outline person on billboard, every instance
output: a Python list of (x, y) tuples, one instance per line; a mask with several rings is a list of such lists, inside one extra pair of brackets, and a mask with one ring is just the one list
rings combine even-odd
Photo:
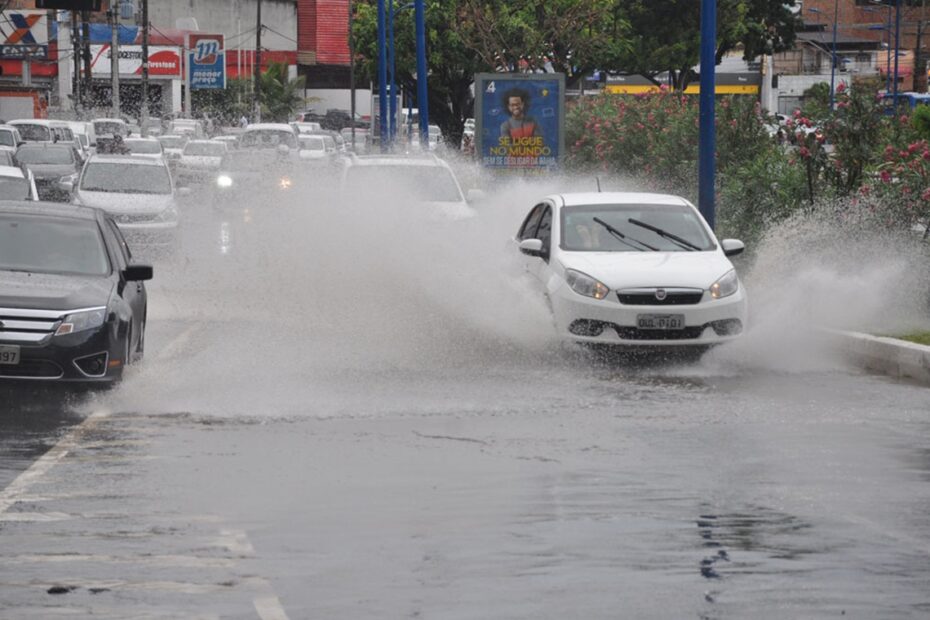
[(512, 139), (542, 136), (539, 126), (535, 119), (526, 115), (530, 100), (529, 92), (520, 88), (513, 88), (506, 91), (503, 96), (503, 102), (509, 117), (500, 127), (500, 137), (508, 137)]

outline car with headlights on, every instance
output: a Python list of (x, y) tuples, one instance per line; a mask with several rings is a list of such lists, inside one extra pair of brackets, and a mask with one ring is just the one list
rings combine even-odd
[(166, 163), (160, 159), (139, 158), (127, 155), (96, 154), (90, 158), (83, 168), (73, 192), (73, 200), (75, 204), (100, 208), (110, 215), (118, 225), (134, 251), (158, 252), (172, 251), (178, 242), (179, 212), (177, 202), (177, 192)]
[(88, 384), (100, 387), (119, 382), (126, 366), (140, 359), (144, 352), (147, 297), (144, 282), (152, 278), (152, 267), (133, 263), (132, 256), (115, 222), (101, 210), (48, 203), (1, 201), (0, 206), (0, 383), (43, 381)]
[(214, 178), (219, 171), (223, 156), (228, 152), (227, 145), (222, 142), (207, 140), (191, 140), (185, 145), (175, 170), (178, 182), (183, 185), (199, 183)]
[(645, 193), (608, 192), (552, 194), (538, 201), (527, 214), (514, 239), (532, 285), (549, 304), (560, 337), (580, 343), (645, 347), (707, 347), (738, 338), (745, 329), (747, 316), (747, 294), (729, 258), (744, 251), (744, 243), (730, 238), (719, 241), (696, 208), (683, 197)]
[(282, 152), (275, 149), (246, 149), (227, 152), (221, 161), (215, 180), (215, 190), (212, 194), (214, 208), (221, 211), (235, 211), (248, 208), (249, 204), (259, 204), (274, 207), (280, 205), (279, 199), (297, 195), (300, 189), (306, 189), (303, 185), (306, 177), (298, 163), (288, 152)]
[(19, 147), (16, 154), (16, 161), (33, 173), (40, 200), (47, 200), (61, 202), (69, 202), (72, 194), (61, 186), (61, 181), (75, 181), (83, 163), (77, 150), (74, 145), (66, 143), (50, 143), (30, 142)]

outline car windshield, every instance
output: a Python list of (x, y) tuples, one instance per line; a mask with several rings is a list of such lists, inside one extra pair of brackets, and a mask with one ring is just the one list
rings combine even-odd
[(175, 149), (183, 148), (187, 141), (183, 138), (178, 136), (164, 136), (158, 138), (159, 142), (166, 148), (170, 148)]
[(216, 143), (188, 143), (183, 150), (183, 155), (200, 156), (221, 157), (226, 151), (224, 145)]
[(300, 137), (300, 150), (325, 151), (325, 145), (322, 138), (308, 137)]
[(9, 130), (0, 130), (0, 145), (5, 146), (10, 146), (14, 147), (17, 146), (16, 143), (15, 137), (13, 132)]
[(0, 214), (0, 270), (103, 276), (109, 273), (109, 264), (101, 235), (95, 221), (68, 220), (52, 218), (5, 214)]
[(367, 166), (360, 165), (349, 167), (344, 185), (349, 193), (362, 197), (391, 195), (408, 196), (420, 201), (433, 202), (459, 202), (464, 201), (460, 190), (450, 171), (442, 166), (388, 165)]
[(21, 136), (24, 141), (52, 141), (52, 135), (50, 129), (44, 125), (32, 124), (17, 124), (16, 126)]
[(74, 156), (72, 148), (66, 146), (58, 147), (51, 145), (47, 146), (37, 145), (33, 146), (25, 145), (18, 149), (17, 154), (17, 158), (21, 164), (56, 164), (65, 165), (74, 163)]
[[(561, 211), (561, 225), (562, 237), (560, 247), (568, 251), (588, 251), (611, 252), (649, 250), (648, 245), (660, 251), (689, 251), (687, 246), (630, 221), (631, 220), (659, 229), (679, 238), (703, 251), (713, 250), (715, 246), (695, 212), (686, 205), (651, 204), (647, 205), (615, 205), (607, 204), (564, 207)], [(611, 232), (607, 226), (624, 235), (625, 239)]]
[(95, 121), (93, 124), (95, 133), (98, 135), (113, 135), (117, 134), (121, 135), (125, 135), (126, 127), (122, 123), (107, 121)]
[(92, 162), (87, 165), (81, 180), (80, 190), (122, 193), (155, 194), (171, 194), (171, 188), (170, 178), (167, 168), (162, 165), (145, 165), (145, 160), (139, 160), (139, 164), (125, 162)]
[(5, 200), (25, 200), (29, 198), (30, 192), (30, 184), (25, 178), (5, 177), (0, 177), (0, 199)]
[(124, 140), (124, 144), (129, 148), (132, 153), (139, 154), (160, 154), (162, 151), (161, 144), (156, 140)]
[(240, 147), (245, 148), (275, 148), (280, 145), (285, 145), (291, 148), (297, 148), (297, 142), (295, 134), (289, 130), (252, 130), (243, 134), (240, 140)]

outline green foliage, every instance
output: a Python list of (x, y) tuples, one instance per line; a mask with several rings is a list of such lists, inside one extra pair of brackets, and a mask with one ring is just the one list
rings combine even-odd
[(821, 121), (830, 117), (829, 103), (830, 97), (830, 85), (826, 82), (820, 82), (813, 85), (804, 91), (802, 95), (803, 101), (802, 114), (806, 117), (815, 121)]
[(915, 108), (911, 117), (911, 121), (912, 125), (919, 136), (924, 139), (930, 139), (930, 106), (920, 105)]
[(301, 77), (291, 80), (288, 76), (288, 65), (284, 63), (271, 63), (266, 71), (261, 74), (261, 94), (262, 120), (269, 122), (287, 122), (297, 110), (303, 106), (305, 78)]
[(227, 81), (227, 88), (222, 90), (194, 90), (191, 94), (191, 101), (195, 116), (201, 116), (205, 114), (225, 125), (238, 125), (239, 120), (243, 115), (247, 117), (251, 115), (253, 93), (250, 79), (232, 79)]

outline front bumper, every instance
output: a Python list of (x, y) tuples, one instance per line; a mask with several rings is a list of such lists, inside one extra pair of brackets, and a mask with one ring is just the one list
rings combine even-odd
[(122, 375), (124, 361), (116, 322), (109, 322), (100, 328), (62, 336), (49, 335), (39, 343), (26, 343), (4, 339), (0, 333), (0, 345), (15, 345), (20, 347), (20, 362), (15, 365), (0, 365), (0, 382), (42, 382), (84, 384), (110, 384), (119, 380)]
[[(563, 339), (579, 342), (649, 347), (670, 347), (709, 346), (735, 340), (745, 331), (747, 318), (747, 300), (742, 284), (736, 293), (723, 299), (713, 299), (706, 290), (699, 303), (678, 305), (629, 305), (620, 303), (616, 291), (611, 291), (605, 299), (598, 300), (577, 294), (564, 282), (550, 294), (550, 301), (559, 334)], [(684, 328), (663, 330), (655, 329), (639, 329), (636, 318), (642, 314), (667, 315), (684, 315)]]

